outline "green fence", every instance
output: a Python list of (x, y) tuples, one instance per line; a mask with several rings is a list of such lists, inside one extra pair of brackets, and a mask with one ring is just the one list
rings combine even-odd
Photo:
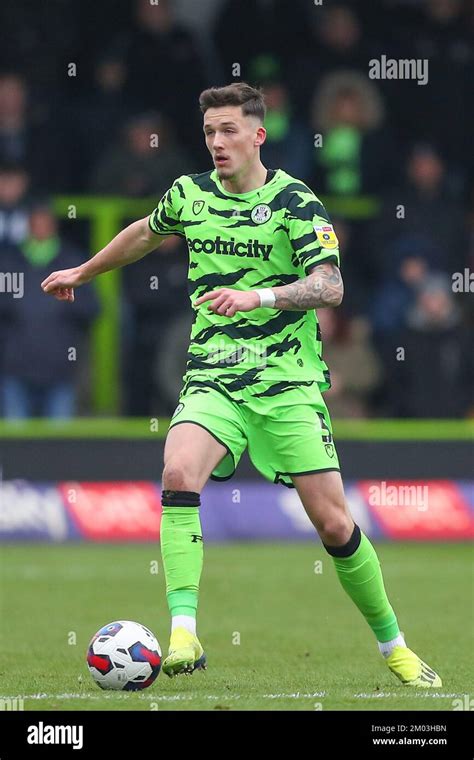
[[(120, 403), (120, 353), (119, 349), (120, 333), (121, 272), (116, 270), (97, 278), (96, 285), (102, 308), (101, 316), (97, 320), (93, 330), (92, 345), (92, 369), (93, 411), (100, 415), (113, 415), (119, 413)], [(71, 220), (79, 219), (86, 220), (90, 225), (90, 254), (93, 255), (100, 250), (123, 228), (127, 221), (137, 219), (149, 215), (156, 205), (157, 199), (130, 199), (106, 196), (60, 196), (55, 199), (55, 210), (61, 218)], [(377, 213), (378, 201), (372, 197), (359, 196), (357, 197), (326, 197), (322, 198), (330, 214), (356, 220), (371, 218)]]
[[(44, 419), (31, 419), (27, 421), (0, 421), (0, 440), (25, 439), (120, 439), (124, 440), (139, 439), (163, 439), (166, 435), (170, 419), (158, 418), (79, 418), (72, 421), (55, 421)], [(335, 439), (346, 440), (400, 441), (415, 440), (437, 441), (442, 440), (474, 441), (474, 420), (344, 420), (335, 418), (333, 422)]]

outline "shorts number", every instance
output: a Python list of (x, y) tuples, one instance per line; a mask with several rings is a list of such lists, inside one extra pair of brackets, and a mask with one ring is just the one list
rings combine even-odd
[(320, 422), (321, 427), (323, 431), (322, 441), (325, 443), (333, 443), (333, 437), (331, 431), (326, 422), (325, 418), (323, 414), (319, 412), (317, 412)]

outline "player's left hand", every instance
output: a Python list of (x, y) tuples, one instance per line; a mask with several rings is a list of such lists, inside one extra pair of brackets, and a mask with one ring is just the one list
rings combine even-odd
[(243, 291), (226, 288), (222, 288), (205, 294), (196, 300), (193, 305), (197, 307), (206, 301), (210, 301), (208, 308), (211, 311), (222, 316), (233, 317), (237, 311), (247, 312), (260, 307), (260, 299), (259, 294), (255, 291)]

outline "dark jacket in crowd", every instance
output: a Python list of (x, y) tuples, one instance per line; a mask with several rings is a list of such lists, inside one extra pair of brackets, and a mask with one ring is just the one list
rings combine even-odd
[[(431, 196), (424, 195), (411, 185), (407, 184), (396, 191), (386, 195), (381, 214), (372, 226), (373, 264), (383, 277), (391, 276), (398, 269), (401, 261), (405, 256), (421, 256), (430, 268), (449, 273), (462, 270), (465, 265), (465, 256), (467, 236), (466, 225), (462, 206), (443, 189)], [(404, 206), (405, 217), (401, 220), (396, 213), (400, 203)], [(390, 247), (391, 255), (382, 255)]]
[(473, 392), (474, 386), (473, 343), (464, 327), (457, 325), (443, 328), (420, 329), (410, 327), (400, 333), (396, 344), (405, 349), (405, 357), (403, 361), (393, 361), (393, 373), (391, 379), (392, 412), (395, 416), (419, 418), (458, 418), (467, 416), (474, 400)]
[[(92, 285), (83, 285), (76, 293), (76, 300), (72, 303), (59, 301), (52, 296), (44, 294), (40, 286), (42, 281), (54, 270), (77, 266), (84, 258), (69, 244), (63, 243), (56, 258), (45, 267), (32, 266), (18, 247), (1, 254), (2, 271), (23, 274), (23, 297), (14, 298), (12, 293), (0, 292), (0, 319), (4, 328), (4, 353), (2, 365), (3, 374), (26, 380), (34, 380), (40, 383), (53, 383), (71, 380), (81, 360), (86, 331), (92, 321), (99, 313), (99, 303)], [(72, 348), (76, 349), (76, 360), (70, 360), (68, 351)]]

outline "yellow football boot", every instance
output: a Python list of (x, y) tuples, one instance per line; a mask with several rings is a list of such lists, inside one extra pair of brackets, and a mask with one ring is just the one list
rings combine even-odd
[(404, 685), (422, 688), (438, 688), (442, 686), (442, 681), (439, 675), (406, 646), (395, 646), (393, 650), (386, 659), (387, 664), (389, 668), (399, 679)]
[(202, 647), (196, 635), (190, 632), (183, 627), (177, 627), (172, 631), (170, 641), (169, 652), (162, 665), (163, 672), (170, 677), (180, 674), (191, 674), (197, 669), (207, 669), (206, 658)]

